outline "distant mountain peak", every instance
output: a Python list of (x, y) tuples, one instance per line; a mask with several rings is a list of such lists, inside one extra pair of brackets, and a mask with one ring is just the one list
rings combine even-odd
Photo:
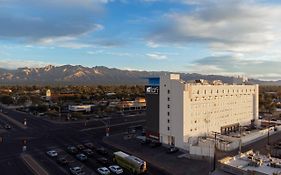
[(43, 68), (44, 70), (45, 71), (49, 71), (53, 69), (54, 68), (56, 67), (52, 65), (48, 65)]
[[(103, 85), (138, 84), (144, 84), (148, 81), (143, 77), (153, 77), (162, 75), (172, 72), (162, 71), (154, 72), (152, 71), (122, 70), (115, 68), (110, 68), (103, 66), (96, 66), (91, 68), (80, 65), (62, 65), (60, 66), (49, 65), (39, 68), (30, 68), (26, 67), (13, 70), (8, 70), (0, 67), (0, 84), (28, 85), (83, 85)], [(237, 77), (231, 77), (215, 75), (201, 75), (196, 73), (192, 74), (186, 73), (181, 73), (181, 79), (188, 81), (198, 79), (204, 79), (212, 81), (215, 80), (221, 80), (226, 83), (233, 83)], [(268, 82), (259, 80), (249, 79), (250, 83), (265, 84), (273, 84), (277, 85), (281, 84), (281, 81)]]

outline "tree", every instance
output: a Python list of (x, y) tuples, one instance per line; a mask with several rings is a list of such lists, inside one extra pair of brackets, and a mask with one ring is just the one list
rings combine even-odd
[(29, 97), (25, 95), (24, 96), (20, 96), (17, 101), (17, 104), (20, 105), (24, 105), (29, 99)]
[(2, 95), (0, 99), (1, 103), (8, 105), (13, 104), (14, 101), (12, 97), (8, 95), (3, 95), (3, 97)]

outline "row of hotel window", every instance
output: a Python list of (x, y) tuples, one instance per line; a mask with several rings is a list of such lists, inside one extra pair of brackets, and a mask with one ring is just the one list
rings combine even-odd
[(201, 97), (198, 97), (190, 98), (190, 101), (198, 101), (203, 100), (207, 101), (205, 100), (221, 99), (230, 98), (228, 97), (233, 98), (233, 97), (238, 98), (236, 97), (241, 98), (241, 97), (244, 98), (246, 96), (252, 97), (252, 94), (238, 94), (234, 95), (228, 95), (212, 96), (204, 96), (200, 98)]
[[(220, 90), (218, 89), (213, 91), (213, 89), (211, 89), (210, 92), (211, 94), (215, 93), (219, 94), (218, 93), (236, 93), (234, 92), (238, 93), (242, 93), (247, 92), (245, 93), (249, 92), (252, 93), (250, 92), (255, 92), (255, 89), (232, 89), (232, 92), (231, 91), (230, 89), (226, 90), (222, 89), (224, 90)], [(196, 90), (198, 91), (194, 90), (192, 94), (200, 94), (200, 90)], [(204, 91), (201, 93), (206, 94), (207, 94), (207, 90), (201, 90)], [(169, 89), (168, 92), (169, 94)]]
[(242, 103), (244, 107), (245, 106), (252, 107), (252, 106), (253, 101), (251, 100), (241, 100), (239, 101), (229, 101), (217, 102), (207, 103), (203, 103), (191, 104), (191, 109), (199, 109), (197, 108), (201, 109), (207, 107), (211, 107), (216, 106), (218, 107), (223, 106), (221, 107), (232, 106), (236, 105), (243, 106), (241, 105)]

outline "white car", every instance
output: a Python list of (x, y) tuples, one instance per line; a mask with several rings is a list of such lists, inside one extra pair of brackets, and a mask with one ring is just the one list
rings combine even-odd
[(58, 155), (58, 154), (55, 150), (51, 150), (46, 152), (48, 156), (53, 157), (59, 156)]
[(120, 166), (116, 165), (111, 165), (113, 166), (109, 166), (110, 171), (116, 174), (122, 174), (123, 172), (123, 170)]
[(99, 174), (104, 175), (109, 175), (110, 173), (109, 169), (105, 167), (100, 167), (102, 168), (98, 168), (97, 170)]
[(76, 175), (85, 175), (85, 172), (83, 171), (82, 170), (80, 167), (76, 166), (77, 167), (71, 167), (70, 170), (71, 174)]

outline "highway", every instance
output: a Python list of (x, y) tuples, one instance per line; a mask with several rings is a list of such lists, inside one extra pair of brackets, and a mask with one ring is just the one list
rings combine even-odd
[[(105, 135), (105, 130), (109, 123), (110, 126), (110, 134), (118, 134), (126, 132), (128, 127), (145, 124), (145, 115), (123, 116), (116, 116), (87, 122), (86, 127), (84, 123), (60, 123), (50, 122), (34, 116), (14, 110), (3, 108), (3, 110), (7, 116), (17, 121), (23, 123), (26, 119), (27, 125), (26, 129), (10, 122), (9, 123), (13, 128), (0, 134), (3, 139), (3, 143), (0, 143), (0, 175), (27, 175), (34, 174), (32, 170), (24, 163), (21, 157), (22, 154), (23, 140), (26, 140), (27, 149), (24, 153), (31, 155), (50, 175), (57, 175), (70, 174), (68, 168), (58, 165), (54, 159), (49, 157), (45, 154), (49, 149), (54, 149), (68, 156), (73, 162), (75, 164), (83, 166), (83, 170), (88, 174), (97, 174), (96, 169), (101, 166), (96, 160), (92, 160), (84, 164), (78, 161), (72, 156), (67, 154), (65, 151), (68, 145), (76, 145), (81, 143), (92, 142), (97, 145), (105, 147), (111, 152), (116, 151), (115, 149), (108, 145), (104, 144), (102, 140)], [(147, 174), (163, 174), (159, 169), (152, 167)], [(7, 120), (0, 113), (0, 119), (7, 122)]]

